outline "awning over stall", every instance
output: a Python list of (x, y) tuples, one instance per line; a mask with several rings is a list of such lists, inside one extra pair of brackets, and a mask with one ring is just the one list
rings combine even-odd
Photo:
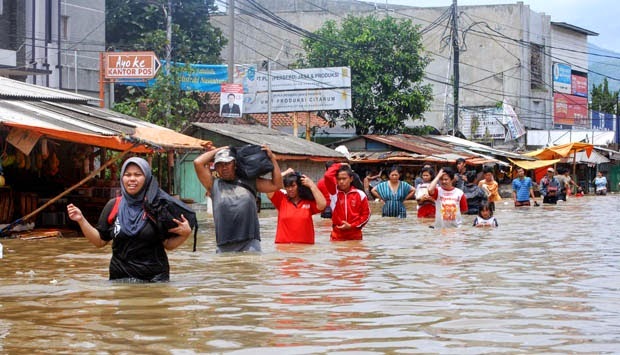
[(556, 163), (560, 162), (561, 159), (544, 160), (536, 160), (532, 161), (524, 160), (520, 160), (512, 159), (508, 158), (512, 163), (526, 170), (530, 170), (537, 169), (542, 167), (551, 166)]
[(587, 156), (589, 157), (594, 147), (593, 144), (577, 142), (572, 142), (574, 143), (569, 143), (545, 148), (538, 150), (526, 153), (524, 155), (538, 158), (539, 159), (555, 159), (562, 158), (580, 151), (585, 151)]
[(54, 139), (108, 148), (114, 150), (122, 151), (128, 149), (136, 143), (140, 143), (131, 150), (137, 153), (145, 153), (157, 151), (182, 150), (200, 150), (210, 142), (179, 133), (167, 128), (159, 126), (128, 116), (112, 111), (98, 108), (85, 104), (49, 102), (45, 101), (20, 101), (0, 100), (0, 124), (13, 129), (19, 129), (33, 132)]

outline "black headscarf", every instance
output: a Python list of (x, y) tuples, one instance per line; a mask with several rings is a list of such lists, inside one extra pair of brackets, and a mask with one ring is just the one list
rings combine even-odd
[[(144, 200), (146, 192), (153, 179), (151, 168), (145, 159), (137, 157), (133, 157), (126, 160), (123, 165), (121, 171), (121, 186), (122, 198), (119, 207), (118, 218), (121, 228), (127, 235), (132, 236), (137, 235), (147, 222), (146, 215), (144, 209)], [(145, 183), (141, 190), (136, 195), (130, 195), (125, 189), (122, 179), (129, 164), (134, 164), (138, 166), (145, 176)]]

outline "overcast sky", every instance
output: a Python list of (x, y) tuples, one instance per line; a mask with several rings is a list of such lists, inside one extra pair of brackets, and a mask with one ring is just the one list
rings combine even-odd
[[(589, 42), (606, 49), (620, 53), (620, 0), (523, 0), (533, 11), (543, 12), (551, 17), (551, 21), (558, 22), (564, 22), (599, 33), (599, 36), (589, 36)], [(452, 0), (380, 0), (376, 1), (364, 0), (368, 2), (372, 2), (378, 5), (395, 4), (424, 7), (433, 6), (448, 6), (452, 4)], [(493, 1), (483, 0), (457, 0), (458, 5), (514, 4), (518, 1), (507, 1), (497, 0)]]

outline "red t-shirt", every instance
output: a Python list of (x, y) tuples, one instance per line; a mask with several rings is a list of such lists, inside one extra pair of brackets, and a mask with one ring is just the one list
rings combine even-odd
[(306, 200), (302, 200), (296, 205), (290, 201), (282, 190), (277, 190), (270, 199), (275, 207), (278, 211), (278, 218), (275, 243), (297, 243), (314, 244), (315, 236), (312, 215), (322, 212), (317, 207), (315, 201)]

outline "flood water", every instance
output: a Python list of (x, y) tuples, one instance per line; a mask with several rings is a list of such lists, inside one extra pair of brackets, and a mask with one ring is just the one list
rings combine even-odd
[(80, 238), (31, 240), (3, 239), (4, 258), (0, 260), (0, 353), (17, 354), (47, 353), (154, 354), (230, 353), (237, 354), (399, 353), (476, 354), (485, 353), (620, 353), (620, 195), (578, 197), (556, 206), (533, 207), (516, 210), (508, 203), (499, 205), (495, 214), (501, 226), (494, 230), (470, 228), (471, 216), (461, 229), (443, 232), (429, 228), (431, 221), (419, 221), (410, 209), (408, 219), (380, 218), (380, 207), (373, 204), (373, 217), (364, 231), (364, 241), (330, 243), (328, 221), (317, 218), (317, 244), (274, 246), (276, 211), (261, 211), (262, 254), (215, 255), (212, 220), (203, 220), (196, 253), (191, 252), (191, 241), (170, 254), (171, 282), (162, 284), (124, 284), (107, 281), (110, 246), (99, 250)]

